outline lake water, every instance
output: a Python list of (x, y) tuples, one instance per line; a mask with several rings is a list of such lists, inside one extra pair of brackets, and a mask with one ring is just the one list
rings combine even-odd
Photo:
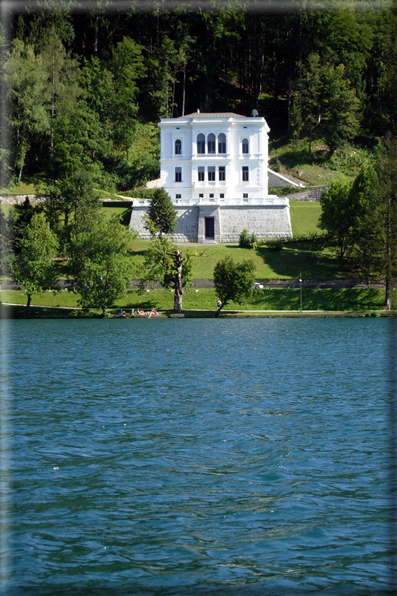
[(390, 531), (389, 466), (390, 412), (388, 398), (389, 361), (386, 350), (397, 327), (397, 319), (342, 319), (170, 320), (1, 321), (2, 341), (3, 473), (2, 594), (13, 595), (193, 595), (376, 594), (391, 588), (393, 547)]

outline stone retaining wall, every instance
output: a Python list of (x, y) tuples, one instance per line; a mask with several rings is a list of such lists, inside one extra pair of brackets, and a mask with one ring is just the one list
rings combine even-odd
[(28, 195), (8, 195), (0, 196), (0, 204), (22, 204), (25, 200), (27, 198), (29, 199), (30, 203), (39, 203), (44, 201), (45, 199), (41, 197), (38, 197), (34, 194), (30, 194)]
[[(214, 238), (216, 242), (234, 243), (239, 241), (239, 237), (243, 229), (247, 229), (250, 234), (255, 233), (259, 239), (277, 237), (292, 238), (289, 209), (289, 205), (268, 205), (264, 206), (256, 205), (218, 205), (173, 205), (178, 215), (176, 232), (174, 238), (176, 242), (205, 242), (205, 218), (210, 217), (214, 218)], [(148, 206), (133, 206), (131, 215), (130, 227), (137, 231), (140, 238), (149, 239), (150, 235), (144, 226), (144, 217), (148, 210)]]
[(288, 195), (288, 198), (291, 200), (305, 201), (314, 202), (319, 202), (322, 193), (330, 188), (330, 187), (315, 188), (317, 189), (306, 190), (302, 192)]

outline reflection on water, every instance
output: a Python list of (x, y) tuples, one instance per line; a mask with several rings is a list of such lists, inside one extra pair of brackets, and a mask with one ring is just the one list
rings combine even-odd
[(8, 352), (9, 421), (9, 474), (12, 497), (9, 539), (6, 546), (11, 557), (9, 594), (270, 594), (317, 593), (327, 588), (327, 594), (369, 594), (387, 588), (389, 577), (387, 531), (387, 408), (385, 396), (387, 332), (396, 321), (366, 319), (262, 320), (1, 321), (7, 326), (8, 341), (3, 342), (3, 353)]

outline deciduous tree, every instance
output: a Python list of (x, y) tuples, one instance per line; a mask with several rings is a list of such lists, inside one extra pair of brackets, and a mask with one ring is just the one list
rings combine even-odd
[(13, 261), (12, 268), (13, 277), (27, 295), (27, 308), (30, 313), (31, 296), (35, 294), (42, 294), (45, 290), (52, 289), (57, 289), (56, 282), (57, 275), (55, 262), (53, 260), (57, 253), (58, 247), (58, 241), (56, 235), (51, 231), (49, 223), (47, 222), (43, 213), (38, 213), (33, 216), (29, 225), (25, 228), (23, 236), (19, 244), (20, 250), (20, 255)]
[(45, 100), (45, 92), (48, 82), (48, 76), (41, 56), (36, 56), (32, 46), (26, 44), (22, 41), (15, 39), (7, 61), (4, 67), (6, 75), (6, 80), (10, 102), (10, 116), (9, 120), (13, 135), (14, 153), (14, 166), (17, 172), (18, 183), (21, 179), (25, 160), (30, 147), (33, 136), (48, 131), (50, 126), (49, 116)]
[(191, 283), (192, 275), (192, 258), (197, 255), (189, 250), (182, 254), (178, 249), (167, 237), (159, 232), (149, 218), (148, 220), (152, 241), (145, 253), (145, 258), (142, 271), (141, 282), (142, 287), (149, 281), (156, 281), (166, 288), (172, 288), (174, 291), (174, 313), (181, 313), (183, 306), (183, 298), (184, 288)]
[(229, 302), (232, 301), (239, 303), (245, 298), (248, 298), (251, 294), (253, 286), (255, 282), (255, 272), (253, 260), (249, 259), (236, 264), (231, 256), (227, 256), (216, 264), (214, 271), (214, 283), (217, 294), (222, 303), (221, 309)]
[(104, 214), (99, 214), (92, 220), (90, 227), (80, 231), (72, 232), (70, 243), (70, 269), (75, 281), (75, 289), (80, 295), (79, 302), (83, 308), (101, 308), (103, 315), (106, 309), (112, 305), (114, 301), (122, 297), (126, 294), (128, 283), (133, 276), (134, 266), (129, 246), (132, 232), (128, 230), (121, 224), (116, 216), (109, 218)]

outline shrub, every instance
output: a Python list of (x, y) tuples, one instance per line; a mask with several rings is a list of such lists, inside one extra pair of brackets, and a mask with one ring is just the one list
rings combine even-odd
[(244, 228), (240, 235), (239, 240), (239, 247), (242, 248), (250, 248), (250, 238), (247, 230), (245, 229)]
[(252, 233), (250, 237), (250, 248), (252, 248), (254, 244), (258, 242), (258, 239), (255, 233)]
[(243, 230), (240, 235), (239, 240), (239, 247), (242, 248), (256, 248), (256, 245), (258, 241), (258, 239), (255, 233), (252, 233), (250, 236), (246, 229), (243, 229)]
[(333, 239), (327, 234), (323, 232), (312, 232), (305, 234), (299, 234), (295, 235), (292, 239), (288, 240), (288, 243), (309, 243), (312, 250), (321, 250), (328, 246), (334, 245)]
[(265, 242), (270, 251), (271, 250), (277, 252), (281, 251), (283, 248), (285, 243), (285, 239), (282, 237), (276, 237), (274, 238), (269, 239)]
[(277, 157), (273, 166), (273, 170), (277, 173), (279, 173), (281, 170), (281, 164), (279, 159)]

